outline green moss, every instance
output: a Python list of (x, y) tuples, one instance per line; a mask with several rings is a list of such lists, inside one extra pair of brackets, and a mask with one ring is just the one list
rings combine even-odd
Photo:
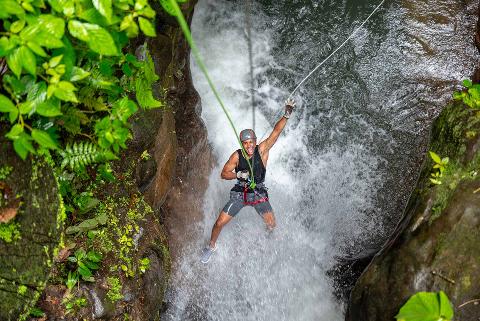
[(122, 285), (120, 279), (117, 277), (107, 277), (107, 282), (109, 289), (107, 293), (107, 297), (113, 302), (123, 299), (122, 289)]
[(0, 223), (0, 240), (2, 240), (7, 243), (10, 243), (17, 240), (21, 239), (20, 228), (20, 224), (16, 222), (11, 222), (9, 223)]
[(9, 176), (13, 169), (13, 167), (9, 166), (4, 166), (0, 168), (0, 180), (4, 180)]
[(25, 285), (19, 285), (17, 291), (18, 294), (22, 295), (26, 294), (27, 288)]

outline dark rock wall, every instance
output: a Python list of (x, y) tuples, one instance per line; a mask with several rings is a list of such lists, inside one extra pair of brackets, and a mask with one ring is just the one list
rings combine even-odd
[[(419, 291), (445, 291), (454, 305), (455, 319), (469, 321), (480, 320), (480, 307), (476, 302), (480, 297), (480, 197), (480, 179), (477, 171), (479, 167), (480, 128), (477, 113), (460, 103), (452, 103), (446, 107), (433, 124), (430, 139), (429, 150), (450, 158), (449, 166), (443, 178), (443, 185), (433, 187), (429, 180), (433, 164), (427, 154), (417, 186), (409, 202), (403, 218), (392, 237), (376, 256), (358, 280), (351, 294), (346, 316), (347, 321), (391, 321), (409, 297)], [(480, 67), (472, 77), (475, 82), (480, 82)], [(478, 30), (475, 39), (480, 50), (480, 34)], [(480, 20), (477, 28), (480, 30)], [(472, 137), (471, 132), (477, 133)]]
[(23, 162), (14, 152), (11, 144), (3, 137), (4, 131), (0, 130), (0, 171), (8, 167), (12, 171), (4, 178), (0, 178), (0, 216), (11, 210), (15, 215), (9, 223), (18, 223), (19, 239), (7, 241), (0, 239), (0, 320), (17, 320), (18, 316), (28, 312), (40, 295), (49, 277), (56, 249), (61, 244), (64, 211), (61, 198), (58, 194), (58, 185), (51, 166), (43, 157), (30, 158)]

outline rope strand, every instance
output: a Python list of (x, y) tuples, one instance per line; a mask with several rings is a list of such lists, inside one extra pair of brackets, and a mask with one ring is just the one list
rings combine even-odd
[(254, 76), (253, 55), (251, 35), (251, 17), (250, 13), (251, 9), (251, 0), (247, 0), (245, 10), (246, 10), (245, 15), (245, 20), (247, 28), (247, 39), (249, 59), (250, 71), (250, 89), (252, 113), (252, 128), (255, 132), (255, 124), (256, 120), (255, 117), (256, 113), (255, 109), (255, 105)]
[[(302, 85), (309, 78), (323, 65), (338, 51), (363, 27), (383, 4), (386, 0), (382, 0), (375, 8), (365, 20), (361, 23), (359, 27), (356, 28), (342, 44), (338, 47), (328, 56), (311, 71), (294, 89), (290, 94), (289, 93), (288, 99), (292, 98), (294, 94)], [(261, 141), (267, 132), (266, 130), (265, 132), (261, 137), (260, 139)], [(277, 117), (280, 112), (278, 112), (275, 114)], [(272, 127), (271, 124), (270, 127)]]
[(209, 75), (206, 67), (203, 61), (196, 45), (191, 35), (191, 33), (187, 23), (178, 5), (176, 0), (169, 0), (170, 5), (171, 5), (175, 12), (175, 15), (180, 26), (190, 47), (196, 62), (199, 67), (204, 75), (216, 99), (220, 105), (229, 122), (230, 126), (233, 130), (236, 137), (237, 141), (240, 146), (243, 155), (247, 161), (249, 166), (252, 179), (252, 186), (255, 186), (255, 182), (254, 178), (253, 167), (250, 161), (247, 157), (247, 154), (240, 139), (237, 131), (230, 115), (224, 104)]

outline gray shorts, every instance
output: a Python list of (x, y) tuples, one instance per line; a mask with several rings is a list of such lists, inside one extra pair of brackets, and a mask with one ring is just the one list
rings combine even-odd
[[(240, 192), (230, 191), (230, 200), (226, 204), (223, 209), (224, 212), (233, 217), (245, 206), (253, 206), (258, 214), (262, 216), (268, 212), (274, 212), (268, 200), (263, 202), (258, 203), (254, 205), (244, 205), (244, 193)], [(253, 202), (266, 197), (268, 198), (268, 194), (265, 190), (264, 192), (247, 193), (247, 202)]]

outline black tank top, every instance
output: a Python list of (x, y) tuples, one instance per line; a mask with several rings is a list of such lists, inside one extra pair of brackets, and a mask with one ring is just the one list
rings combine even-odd
[[(257, 184), (264, 182), (266, 173), (266, 169), (261, 158), (258, 148), (258, 144), (255, 149), (253, 157), (249, 160), (253, 161), (252, 165), (254, 174), (255, 182)], [(235, 173), (246, 170), (250, 172), (250, 168), (247, 161), (243, 155), (242, 150), (238, 148), (237, 152), (239, 156), (239, 160), (238, 164), (235, 169)], [(237, 184), (231, 191), (237, 191)]]

